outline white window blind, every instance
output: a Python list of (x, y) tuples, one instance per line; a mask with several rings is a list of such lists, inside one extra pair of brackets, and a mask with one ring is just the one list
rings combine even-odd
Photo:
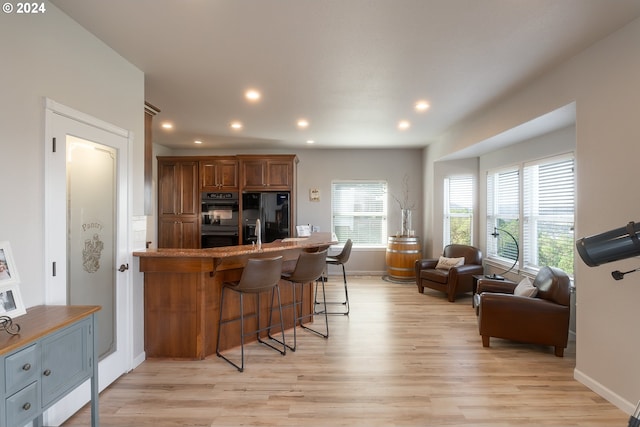
[(386, 246), (387, 236), (387, 183), (383, 181), (333, 181), (332, 186), (332, 229), (341, 243), (350, 238), (355, 246)]
[(472, 245), (473, 227), (473, 176), (453, 176), (445, 179), (444, 186), (444, 244), (461, 244)]
[(575, 185), (574, 162), (573, 156), (563, 156), (524, 165), (523, 230), (524, 266), (536, 268), (546, 265), (556, 266), (571, 275), (573, 274), (574, 240)]
[(518, 224), (520, 205), (519, 199), (520, 195), (519, 185), (519, 169), (515, 167), (505, 170), (489, 173), (487, 177), (487, 239), (487, 255), (512, 261), (516, 259), (518, 254), (515, 243), (507, 235), (496, 238), (492, 235), (494, 229), (505, 230), (519, 240), (519, 224)]

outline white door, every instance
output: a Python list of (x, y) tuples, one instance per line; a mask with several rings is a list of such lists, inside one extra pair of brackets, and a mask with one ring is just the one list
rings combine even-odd
[[(129, 225), (129, 154), (131, 141), (128, 132), (47, 99), (46, 107), (45, 170), (45, 237), (46, 285), (45, 298), (47, 304), (99, 305), (103, 308), (97, 313), (97, 358), (99, 362), (99, 387), (101, 391), (131, 367), (131, 309), (130, 276), (127, 268), (130, 262)], [(45, 419), (46, 424), (57, 424), (70, 416), (89, 400), (88, 383), (48, 412)]]

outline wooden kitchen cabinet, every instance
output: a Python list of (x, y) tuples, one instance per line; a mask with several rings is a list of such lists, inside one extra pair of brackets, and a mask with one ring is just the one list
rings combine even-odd
[(174, 158), (159, 158), (158, 159), (158, 248), (200, 248), (200, 204), (199, 161), (194, 159)]
[(239, 184), (238, 163), (235, 157), (227, 158), (209, 158), (200, 162), (201, 192), (222, 191), (238, 191)]
[(186, 217), (160, 217), (158, 223), (158, 248), (200, 248), (200, 236), (198, 218), (190, 216)]
[(198, 215), (200, 208), (200, 201), (198, 174), (198, 161), (162, 159), (158, 159), (158, 185), (159, 215)]
[(289, 191), (293, 190), (294, 184), (294, 171), (296, 156), (290, 155), (283, 155), (281, 156), (237, 156), (240, 160), (241, 176), (241, 187), (245, 190), (256, 190), (263, 191), (278, 190)]

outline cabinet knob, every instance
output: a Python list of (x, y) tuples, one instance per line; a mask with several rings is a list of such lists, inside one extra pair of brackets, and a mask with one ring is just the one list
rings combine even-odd
[(52, 372), (50, 369), (46, 369), (43, 373), (45, 376), (50, 376)]
[(31, 369), (31, 365), (29, 363), (25, 363), (27, 364), (23, 365), (22, 369), (25, 371), (29, 371)]
[(23, 410), (27, 411), (31, 408), (31, 404), (28, 402), (26, 403), (22, 406)]

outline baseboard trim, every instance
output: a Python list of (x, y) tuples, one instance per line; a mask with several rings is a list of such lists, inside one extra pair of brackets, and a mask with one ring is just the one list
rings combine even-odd
[(634, 411), (636, 407), (636, 403), (632, 403), (623, 398), (619, 395), (576, 368), (574, 370), (574, 379), (581, 383), (608, 401), (630, 416)]
[(141, 364), (146, 360), (146, 353), (143, 351), (135, 357), (133, 358), (132, 363), (132, 370), (134, 369)]

